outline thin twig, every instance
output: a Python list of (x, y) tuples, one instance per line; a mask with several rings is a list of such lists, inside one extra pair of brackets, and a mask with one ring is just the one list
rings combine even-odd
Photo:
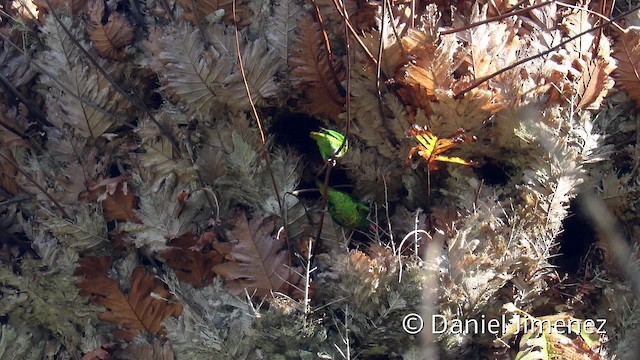
[[(346, 52), (347, 60), (345, 65), (346, 67), (346, 97), (345, 101), (346, 113), (346, 127), (345, 131), (344, 138), (340, 146), (333, 154), (339, 154), (345, 146), (347, 146), (348, 139), (350, 132), (351, 123), (352, 119), (351, 108), (351, 97), (350, 97), (352, 85), (351, 69), (351, 65), (353, 60), (353, 55), (351, 49), (351, 43), (350, 38), (348, 35), (348, 28), (345, 22), (349, 21), (348, 13), (345, 11), (346, 16), (344, 24), (345, 24), (344, 30), (346, 46)], [(345, 5), (343, 0), (342, 7), (346, 6)]]
[[(309, 238), (310, 243), (307, 250), (306, 261), (305, 283), (304, 300), (304, 312), (307, 316), (311, 310), (309, 305), (310, 301), (309, 296), (309, 292), (311, 279), (310, 275), (313, 270), (311, 267), (312, 266), (311, 262), (312, 254), (313, 242), (313, 238)], [(304, 321), (306, 327), (306, 316), (305, 316)]]
[(7, 43), (26, 57), (31, 65), (35, 66), (40, 72), (46, 75), (54, 81), (60, 89), (64, 90), (66, 94), (67, 94), (79, 101), (90, 106), (98, 111), (115, 119), (120, 124), (135, 130), (135, 127), (128, 123), (118, 120), (118, 116), (125, 115), (122, 113), (114, 113), (93, 102), (92, 101), (81, 96), (71, 89), (64, 83), (58, 79), (55, 75), (42, 66), (22, 49), (15, 44), (0, 31), (0, 37)]
[(506, 18), (524, 13), (537, 8), (549, 5), (555, 3), (555, 1), (548, 1), (542, 3), (533, 5), (529, 7), (517, 10), (493, 17), (457, 28), (440, 31), (440, 35), (446, 35), (456, 33), (463, 31), (488, 23), (501, 20)]
[(540, 53), (522, 59), (509, 66), (476, 80), (472, 84), (455, 95), (454, 98), (459, 99), (465, 94), (487, 81), (524, 63), (549, 54), (563, 47), (567, 44), (593, 31), (595, 31), (611, 24), (618, 20), (627, 16), (635, 12), (640, 9), (640, 5), (638, 5), (633, 8), (599, 25), (581, 32), (570, 38)]
[(374, 65), (378, 63), (376, 59), (371, 52), (367, 47), (362, 40), (357, 34), (357, 33), (348, 19), (348, 15), (345, 15), (346, 11), (342, 8), (338, 2), (340, 0), (333, 0), (335, 8), (336, 8), (348, 27), (350, 32), (362, 49), (366, 54), (369, 59)]
[[(261, 155), (265, 162), (267, 170), (271, 179), (272, 183), (278, 203), (281, 215), (285, 221), (285, 230), (287, 226), (283, 211), (284, 206), (280, 195), (272, 168), (271, 163), (267, 149), (266, 140), (261, 120), (254, 102), (246, 75), (241, 52), (239, 38), (239, 34), (236, 17), (236, 0), (233, 0), (232, 5), (232, 10), (234, 26), (235, 40), (236, 49), (240, 71), (242, 76), (243, 82), (252, 111), (254, 117), (258, 127), (260, 135), (262, 147)], [(288, 247), (290, 248), (288, 232), (287, 232), (286, 236)]]
[(4, 86), (8, 90), (22, 103), (26, 106), (29, 111), (29, 113), (34, 115), (43, 125), (50, 126), (54, 126), (46, 119), (46, 115), (43, 113), (25, 97), (18, 90), (4, 75), (5, 74), (0, 73), (0, 81)]
[(135, 107), (146, 114), (169, 140), (177, 153), (180, 153), (180, 148), (178, 143), (169, 129), (157, 120), (141, 99), (137, 95), (133, 95), (124, 90), (115, 80), (93, 57), (80, 43), (62, 21), (55, 11), (54, 12), (50, 0), (45, 0), (48, 6), (52, 9), (51, 14), (59, 25), (77, 48), (80, 50), (85, 57), (95, 68), (114, 88), (117, 91)]
[(322, 189), (320, 189), (321, 193), (321, 203), (322, 215), (319, 220), (318, 229), (316, 232), (315, 241), (312, 254), (318, 254), (321, 249), (321, 235), (324, 222), (325, 213), (325, 209), (327, 205), (328, 201), (328, 185), (331, 171), (333, 167), (333, 162), (330, 158), (327, 162), (327, 168), (325, 173), (325, 177), (323, 183), (324, 185)]
[(315, 11), (316, 18), (320, 27), (323, 38), (323, 44), (325, 49), (329, 67), (331, 73), (333, 78), (334, 82), (341, 92), (345, 91), (344, 90), (338, 77), (334, 64), (335, 63), (328, 36), (320, 10), (315, 0), (311, 0), (314, 7)]
[(60, 211), (64, 218), (69, 218), (69, 216), (59, 202), (53, 198), (50, 194), (27, 173), (20, 168), (20, 166), (11, 159), (0, 152), (0, 156), (10, 163), (23, 175), (41, 191), (50, 201), (52, 201), (56, 208)]

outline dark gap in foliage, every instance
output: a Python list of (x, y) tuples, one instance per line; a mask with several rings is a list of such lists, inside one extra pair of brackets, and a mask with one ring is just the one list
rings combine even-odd
[(563, 221), (563, 232), (560, 238), (560, 243), (559, 256), (552, 258), (551, 263), (559, 267), (560, 271), (568, 274), (573, 275), (578, 273), (583, 259), (587, 254), (589, 250), (596, 241), (596, 233), (594, 227), (582, 208), (578, 200), (574, 199), (570, 204), (568, 217)]
[(116, 177), (121, 175), (120, 169), (118, 167), (116, 163), (112, 163), (109, 167), (109, 175), (112, 177)]
[(139, 93), (143, 99), (144, 102), (149, 110), (156, 110), (160, 109), (164, 102), (164, 100), (161, 94), (160, 81), (155, 74), (148, 73), (149, 81), (144, 84)]
[(308, 161), (318, 161), (323, 162), (316, 144), (309, 134), (313, 131), (317, 131), (322, 125), (321, 121), (308, 115), (300, 113), (294, 113), (287, 112), (275, 115), (270, 131), (274, 136), (275, 144), (284, 147), (290, 147), (296, 150), (301, 154), (303, 154)]
[(149, 108), (152, 109), (159, 109), (163, 102), (162, 96), (158, 93), (158, 92), (152, 91), (148, 97), (147, 102)]
[(490, 185), (507, 185), (510, 179), (509, 172), (510, 174), (511, 170), (507, 165), (502, 164), (490, 159), (486, 159), (484, 163), (479, 167), (475, 168), (474, 170), (479, 177), (484, 180), (485, 184)]

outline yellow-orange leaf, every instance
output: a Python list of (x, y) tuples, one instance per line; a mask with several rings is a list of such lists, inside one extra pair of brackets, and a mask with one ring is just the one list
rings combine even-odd
[(89, 9), (90, 20), (88, 29), (89, 35), (93, 42), (95, 48), (101, 56), (114, 60), (122, 60), (126, 56), (124, 48), (132, 43), (134, 39), (134, 29), (124, 16), (118, 13), (111, 13), (105, 25), (102, 22), (105, 10), (103, 0), (95, 0), (90, 4)]

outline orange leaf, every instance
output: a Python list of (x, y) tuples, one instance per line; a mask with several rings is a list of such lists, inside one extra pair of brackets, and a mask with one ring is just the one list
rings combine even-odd
[(88, 30), (90, 37), (93, 41), (94, 46), (100, 55), (106, 58), (114, 60), (122, 60), (126, 56), (124, 48), (132, 43), (134, 39), (134, 29), (124, 16), (118, 13), (111, 13), (106, 24), (101, 23), (105, 12), (103, 0), (95, 0), (90, 4), (89, 9), (90, 20)]
[(118, 282), (107, 276), (110, 261), (109, 257), (90, 257), (81, 261), (76, 273), (86, 277), (76, 285), (81, 289), (79, 294), (89, 297), (92, 303), (106, 307), (108, 310), (98, 315), (101, 320), (120, 324), (120, 329), (114, 331), (114, 335), (129, 341), (136, 337), (143, 331), (149, 334), (161, 334), (164, 330), (161, 322), (170, 316), (179, 316), (182, 311), (182, 305), (161, 299), (171, 297), (169, 292), (163, 285), (157, 285), (154, 275), (146, 274), (143, 267), (137, 267), (133, 272), (130, 289), (127, 295), (121, 290)]
[(237, 295), (242, 294), (245, 288), (251, 293), (261, 296), (267, 295), (272, 291), (278, 291), (290, 294), (292, 290), (290, 285), (298, 282), (299, 276), (289, 267), (290, 259), (289, 253), (283, 249), (286, 240), (282, 238), (275, 238), (272, 234), (274, 230), (274, 217), (257, 216), (248, 221), (245, 212), (237, 211), (230, 222), (233, 227), (230, 234), (231, 241), (227, 243), (215, 243), (214, 247), (225, 255), (226, 262), (214, 266), (213, 270), (226, 280), (226, 285), (230, 292)]
[(577, 106), (579, 108), (594, 110), (600, 108), (602, 101), (609, 91), (614, 85), (614, 81), (609, 76), (614, 67), (611, 63), (599, 58), (584, 65), (578, 83), (577, 92), (580, 100)]
[(196, 288), (200, 288), (212, 282), (215, 275), (213, 267), (222, 262), (224, 258), (222, 254), (216, 250), (207, 251), (203, 251), (206, 242), (210, 245), (216, 234), (212, 232), (208, 232), (196, 238), (193, 233), (187, 233), (170, 240), (168, 244), (169, 248), (162, 250), (159, 254), (165, 261), (168, 266), (174, 269), (179, 280), (187, 282), (191, 284)]
[(319, 25), (308, 16), (302, 16), (298, 23), (299, 30), (298, 36), (294, 41), (294, 47), (295, 51), (290, 60), (292, 79), (298, 82), (298, 88), (303, 89), (307, 103), (306, 107), (309, 112), (316, 115), (326, 115), (335, 121), (339, 120), (338, 116), (344, 109), (345, 98), (339, 92), (335, 77), (342, 81), (343, 74), (333, 74), (324, 49), (324, 40)]

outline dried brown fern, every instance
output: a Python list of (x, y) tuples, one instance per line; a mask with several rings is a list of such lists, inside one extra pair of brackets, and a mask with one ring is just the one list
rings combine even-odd
[(292, 293), (292, 286), (299, 282), (299, 275), (290, 266), (290, 260), (288, 252), (284, 249), (286, 239), (272, 235), (274, 228), (274, 217), (255, 216), (249, 221), (243, 211), (238, 211), (231, 220), (232, 229), (229, 238), (229, 242), (224, 243), (220, 242), (214, 245), (216, 249), (225, 255), (225, 262), (216, 266), (212, 269), (226, 280), (226, 286), (230, 292), (238, 295), (243, 293), (245, 289), (251, 294), (259, 296), (264, 296), (276, 291), (287, 293)]
[(621, 87), (628, 93), (630, 98), (636, 101), (636, 104), (640, 104), (640, 37), (636, 31), (630, 31), (619, 35), (614, 50), (614, 55), (618, 62), (618, 67), (615, 72), (616, 82)]
[[(127, 118), (124, 114), (129, 105), (122, 94), (115, 89), (110, 81), (101, 73), (93, 71), (92, 67), (84, 62), (82, 54), (63, 27), (72, 27), (74, 20), (68, 17), (61, 17), (61, 24), (52, 17), (47, 17), (43, 31), (49, 48), (41, 62), (41, 69), (47, 69), (47, 73), (40, 77), (42, 84), (53, 89), (46, 94), (50, 107), (48, 115), (50, 122), (60, 128), (65, 124), (72, 126), (82, 136), (96, 139)], [(114, 73), (118, 72), (117, 68), (103, 63), (103, 67)], [(77, 28), (70, 34), (78, 39), (82, 38)]]
[(290, 60), (290, 65), (292, 69), (291, 79), (304, 94), (306, 102), (305, 109), (312, 114), (326, 116), (338, 122), (338, 115), (344, 111), (345, 98), (339, 92), (339, 86), (334, 79), (342, 79), (343, 75), (331, 73), (336, 66), (330, 66), (324, 47), (324, 40), (319, 25), (307, 15), (300, 18), (298, 25), (298, 36), (294, 43), (295, 48), (294, 53)]

